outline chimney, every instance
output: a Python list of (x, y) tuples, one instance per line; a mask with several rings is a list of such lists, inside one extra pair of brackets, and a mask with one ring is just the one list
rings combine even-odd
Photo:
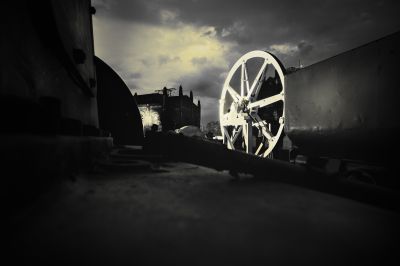
[(179, 96), (182, 97), (183, 95), (183, 89), (181, 85), (179, 87)]

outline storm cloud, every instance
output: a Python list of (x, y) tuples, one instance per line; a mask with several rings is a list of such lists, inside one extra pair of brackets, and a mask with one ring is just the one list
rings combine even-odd
[(236, 1), (198, 0), (96, 0), (91, 3), (97, 10), (94, 20), (95, 53), (112, 66), (128, 84), (132, 92), (150, 93), (165, 86), (176, 87), (181, 84), (185, 89), (193, 91), (195, 96), (202, 101), (202, 125), (211, 120), (217, 120), (218, 99), (225, 76), (230, 67), (245, 52), (258, 49), (272, 51), (286, 66), (309, 65), (399, 30), (400, 24), (398, 17), (400, 10), (400, 1), (388, 0), (369, 1), (353, 0), (342, 1), (334, 0), (304, 0), (292, 1), (286, 0), (274, 1), (258, 0)]

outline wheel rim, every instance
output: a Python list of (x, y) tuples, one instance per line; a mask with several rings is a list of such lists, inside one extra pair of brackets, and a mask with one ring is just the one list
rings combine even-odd
[[(267, 52), (256, 50), (248, 53), (242, 56), (233, 66), (228, 74), (223, 86), (220, 100), (219, 113), (221, 132), (223, 137), (223, 141), (229, 149), (236, 150), (241, 150), (248, 153), (263, 157), (271, 157), (272, 151), (276, 145), (282, 133), (285, 119), (284, 109), (285, 99), (285, 90), (284, 67), (275, 56)], [(253, 66), (254, 71), (254, 78), (252, 78), (249, 72), (249, 66)], [(254, 59), (258, 60), (260, 66), (254, 67)], [(235, 77), (240, 84), (232, 84)], [(274, 77), (271, 76), (271, 71), (274, 72)]]

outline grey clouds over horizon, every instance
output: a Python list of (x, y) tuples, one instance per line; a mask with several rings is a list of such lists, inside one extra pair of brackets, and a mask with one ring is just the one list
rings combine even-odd
[(243, 54), (249, 51), (259, 49), (271, 51), (282, 61), (285, 67), (297, 66), (299, 61), (306, 66), (400, 30), (400, 2), (391, 0), (369, 1), (354, 0), (344, 1), (327, 0), (323, 1), (288, 0), (272, 1), (253, 0), (241, 1), (193, 0), (182, 1), (174, 0), (93, 0), (92, 5), (98, 10), (93, 19), (96, 54), (115, 69), (128, 85), (133, 93), (150, 93), (165, 86), (176, 87), (181, 83), (185, 91), (192, 90), (196, 99), (200, 99), (202, 103), (202, 123), (217, 119), (218, 99), (225, 76), (234, 62)]

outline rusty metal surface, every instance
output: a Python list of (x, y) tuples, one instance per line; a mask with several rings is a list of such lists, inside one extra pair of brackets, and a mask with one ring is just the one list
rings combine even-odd
[(394, 34), (367, 44), (310, 66), (293, 73), (286, 75), (286, 117), (285, 132), (302, 152), (316, 156), (323, 156), (378, 161), (393, 161), (393, 151), (397, 150), (399, 146), (397, 139), (400, 131), (400, 107), (399, 103), (400, 89), (400, 78), (398, 65), (400, 61), (400, 31)]

